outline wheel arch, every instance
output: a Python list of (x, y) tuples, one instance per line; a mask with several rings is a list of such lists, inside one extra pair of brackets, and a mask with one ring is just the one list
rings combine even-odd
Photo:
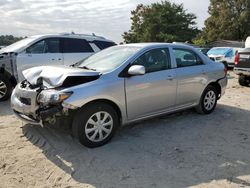
[(219, 81), (214, 81), (216, 82), (212, 82), (208, 84), (209, 87), (209, 85), (214, 87), (217, 91), (217, 98), (220, 99), (222, 90), (221, 85), (217, 82)]
[(4, 75), (7, 79), (8, 78), (13, 87), (15, 87), (17, 85), (17, 81), (14, 76), (5, 69), (6, 68), (1, 67), (0, 70), (0, 74)]

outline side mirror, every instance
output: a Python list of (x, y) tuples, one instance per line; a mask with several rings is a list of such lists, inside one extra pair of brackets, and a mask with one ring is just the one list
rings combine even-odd
[(130, 75), (134, 75), (132, 76), (139, 75), (144, 75), (146, 71), (144, 66), (140, 65), (133, 65), (129, 68), (128, 73)]

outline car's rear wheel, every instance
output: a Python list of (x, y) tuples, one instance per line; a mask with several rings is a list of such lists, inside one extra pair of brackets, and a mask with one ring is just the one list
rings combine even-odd
[(210, 85), (209, 85), (204, 91), (202, 95), (198, 106), (196, 107), (196, 111), (201, 114), (209, 114), (213, 112), (217, 104), (217, 96), (218, 96), (216, 88)]
[(240, 75), (238, 80), (240, 85), (243, 86), (248, 86), (249, 84), (249, 80), (247, 80), (247, 77), (243, 75)]
[(11, 94), (13, 88), (11, 82), (5, 77), (3, 76), (5, 75), (0, 75), (0, 101), (4, 101), (8, 99), (10, 99), (8, 98), (12, 95)]
[(91, 148), (101, 146), (107, 143), (114, 135), (118, 126), (119, 126), (119, 119), (117, 114), (113, 107), (105, 103), (93, 103), (79, 110), (76, 114), (73, 121), (72, 130), (74, 137), (78, 138), (81, 144), (87, 147)]

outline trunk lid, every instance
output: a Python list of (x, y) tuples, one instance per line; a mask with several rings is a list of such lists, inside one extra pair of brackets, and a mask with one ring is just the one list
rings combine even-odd
[(247, 48), (239, 52), (238, 53), (239, 57), (238, 58), (238, 63), (234, 65), (236, 66), (234, 67), (241, 68), (250, 68), (250, 48)]

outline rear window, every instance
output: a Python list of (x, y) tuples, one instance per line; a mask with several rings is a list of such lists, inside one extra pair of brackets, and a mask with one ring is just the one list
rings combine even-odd
[(206, 53), (209, 55), (224, 55), (232, 50), (229, 48), (213, 48)]
[(67, 38), (69, 39), (64, 39), (63, 42), (63, 52), (66, 53), (80, 53), (84, 52), (86, 53), (90, 52), (94, 52), (93, 50), (87, 41), (83, 39), (79, 39)]
[(101, 41), (95, 40), (93, 42), (98, 48), (102, 50), (103, 49), (116, 45), (114, 42)]

